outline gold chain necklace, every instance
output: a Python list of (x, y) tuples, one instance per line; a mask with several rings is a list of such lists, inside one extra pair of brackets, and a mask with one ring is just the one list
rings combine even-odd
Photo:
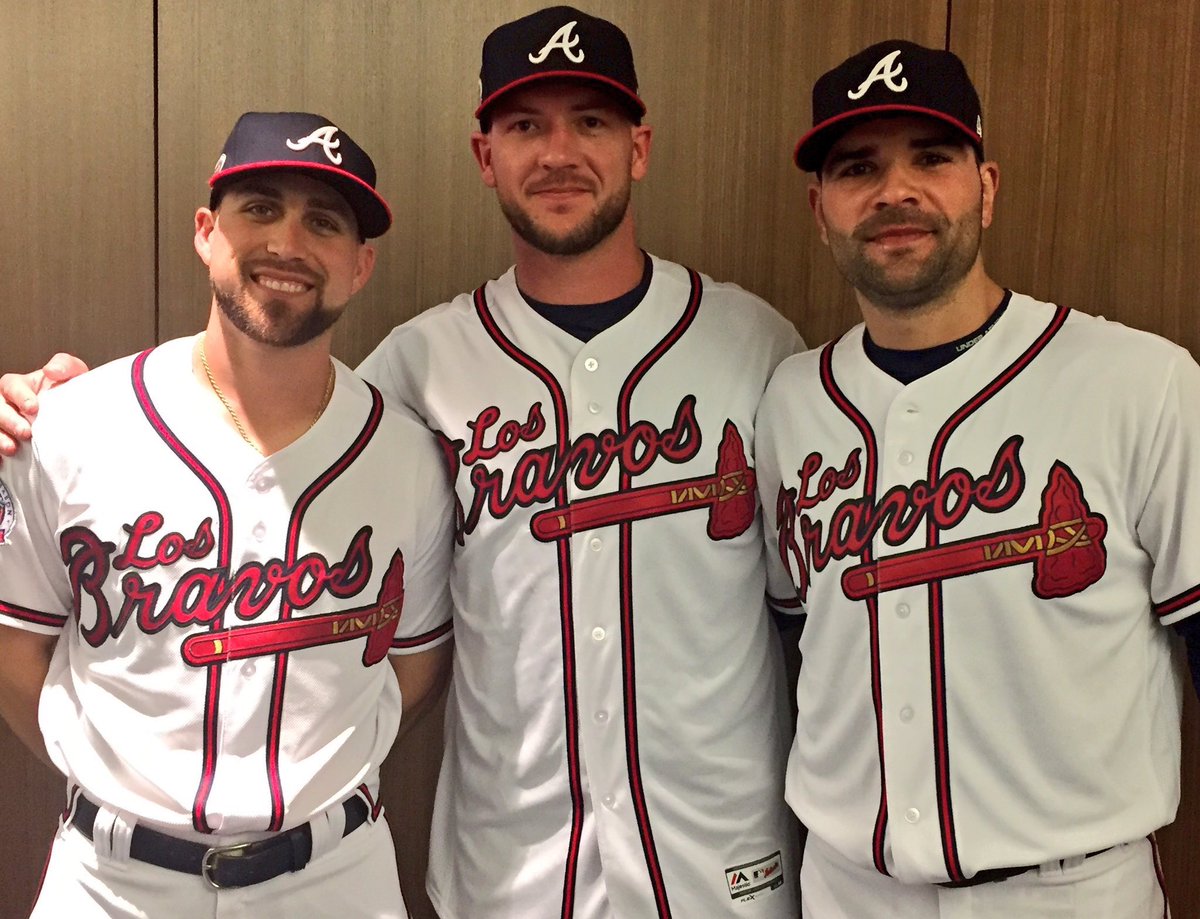
[[(206, 334), (201, 336), (200, 358), (202, 366), (208, 381), (213, 391), (229, 415), (237, 431), (244, 441), (258, 453), (262, 454), (261, 448), (249, 437), (239, 416), (226, 396), (216, 382), (210, 368), (206, 354)], [(334, 387), (336, 375), (334, 365), (330, 359), (328, 381), (323, 399), (316, 413), (302, 433), (307, 433), (319, 419), (330, 402)]]

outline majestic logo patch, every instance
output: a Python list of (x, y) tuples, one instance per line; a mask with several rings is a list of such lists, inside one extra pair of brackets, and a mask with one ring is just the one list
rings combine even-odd
[(15, 524), (15, 506), (11, 495), (3, 481), (0, 481), (0, 546), (8, 543)]
[(338, 128), (332, 125), (327, 125), (315, 130), (307, 136), (297, 140), (287, 139), (286, 143), (289, 148), (296, 151), (301, 151), (316, 143), (322, 147), (327, 158), (335, 165), (340, 165), (343, 159), (341, 154), (336, 152), (340, 145), (340, 138), (337, 138)]
[(897, 93), (904, 92), (908, 86), (908, 80), (902, 76), (898, 83), (895, 78), (900, 76), (903, 70), (903, 65), (896, 60), (902, 51), (898, 49), (880, 59), (867, 77), (856, 90), (851, 90), (847, 94), (850, 99), (857, 100), (863, 96), (874, 82), (882, 80), (888, 88)]
[(558, 29), (547, 43), (535, 54), (528, 55), (529, 62), (536, 64), (544, 62), (552, 50), (556, 48), (560, 49), (569, 60), (577, 64), (582, 62), (585, 57), (584, 51), (574, 51), (580, 42), (579, 36), (573, 36), (572, 30), (577, 26), (577, 21), (570, 21)]
[(780, 850), (770, 856), (725, 870), (725, 879), (731, 898), (735, 900), (743, 900), (754, 899), (754, 895), (761, 891), (775, 889), (783, 885), (785, 879)]

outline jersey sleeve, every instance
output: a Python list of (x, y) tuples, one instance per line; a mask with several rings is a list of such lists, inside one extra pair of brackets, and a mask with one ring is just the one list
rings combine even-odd
[(1165, 386), (1156, 425), (1149, 433), (1147, 455), (1139, 470), (1145, 481), (1145, 501), (1136, 518), (1138, 538), (1152, 559), (1151, 594), (1154, 612), (1164, 624), (1176, 623), (1200, 611), (1200, 413), (1200, 367), (1183, 349), (1179, 349)]
[(42, 467), (38, 449), (39, 423), (34, 424), (34, 443), (5, 462), (0, 469), (0, 624), (44, 634), (58, 634), (65, 625), (72, 607), (70, 586), (66, 576), (56, 535), (58, 499), (50, 477)]
[(805, 610), (788, 562), (795, 545), (794, 531), (796, 524), (794, 507), (782, 485), (781, 450), (785, 450), (788, 438), (783, 433), (791, 428), (790, 408), (778, 394), (781, 387), (772, 382), (767, 387), (756, 418), (756, 479), (763, 519), (767, 576), (767, 602), (774, 613), (786, 615), (804, 614)]
[(411, 515), (415, 523), (415, 532), (405, 559), (405, 593), (400, 621), (391, 649), (392, 654), (406, 654), (424, 651), (448, 641), (452, 634), (449, 571), (453, 546), (453, 505), (445, 465), (431, 436), (422, 432), (428, 444), (416, 474), (413, 494), (418, 497), (413, 506), (401, 512)]

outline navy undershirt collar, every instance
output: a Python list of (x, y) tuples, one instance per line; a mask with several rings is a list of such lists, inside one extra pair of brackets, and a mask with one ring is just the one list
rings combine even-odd
[(864, 330), (863, 345), (868, 358), (884, 372), (906, 385), (946, 365), (978, 343), (992, 328), (1006, 309), (1011, 297), (1011, 291), (1006, 290), (1000, 303), (982, 326), (960, 339), (929, 348), (912, 350), (901, 350), (882, 347), (872, 340), (868, 332)]
[(643, 273), (640, 281), (633, 289), (612, 300), (595, 304), (567, 305), (551, 304), (536, 300), (518, 288), (522, 296), (529, 306), (546, 319), (578, 339), (585, 342), (614, 325), (634, 310), (643, 299), (649, 287), (653, 272), (653, 262), (649, 255), (643, 251), (644, 263)]

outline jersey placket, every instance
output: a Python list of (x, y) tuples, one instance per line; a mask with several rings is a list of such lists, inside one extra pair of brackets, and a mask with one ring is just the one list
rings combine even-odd
[[(274, 662), (271, 658), (256, 657), (217, 664), (221, 686), (214, 779), (206, 810), (209, 826), (216, 832), (231, 833), (263, 830), (270, 817), (270, 800), (263, 751), (267, 732)], [(249, 562), (263, 563), (282, 558), (285, 532), (272, 529), (271, 520), (287, 520), (288, 509), (279, 491), (276, 475), (269, 461), (261, 462), (248, 473), (229, 480), (242, 482), (235, 499), (234, 542), (242, 551), (233, 558), (229, 578), (235, 579), (238, 571)], [(221, 620), (226, 628), (245, 624), (236, 612), (237, 597), (233, 597)], [(277, 620), (280, 597), (275, 597), (270, 607), (253, 621), (262, 622)], [(230, 820), (229, 814), (255, 815), (241, 820)]]

